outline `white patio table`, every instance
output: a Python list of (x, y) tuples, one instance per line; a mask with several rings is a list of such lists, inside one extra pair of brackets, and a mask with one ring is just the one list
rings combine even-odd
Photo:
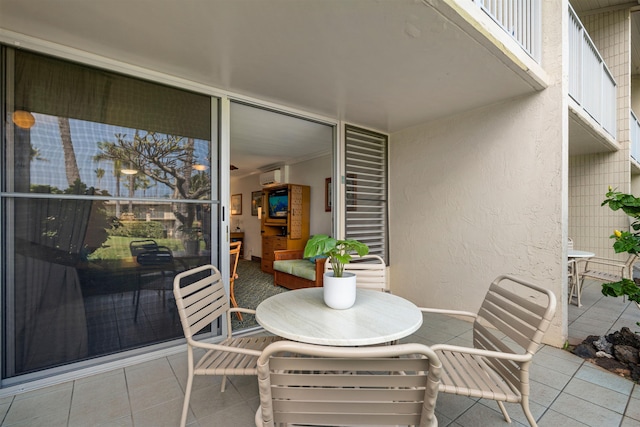
[[(580, 298), (581, 300), (581, 291), (579, 273), (577, 270), (577, 266), (575, 263), (573, 268), (576, 268), (571, 278), (572, 282), (569, 287), (569, 302), (571, 303), (573, 296), (574, 289), (576, 293), (576, 304), (579, 308), (581, 305)], [(592, 252), (570, 249), (568, 251), (568, 258), (571, 260), (576, 260), (582, 258), (590, 258), (595, 256), (595, 253)]]
[(359, 346), (386, 343), (405, 337), (416, 331), (422, 325), (422, 312), (411, 302), (398, 296), (374, 290), (357, 289), (356, 302), (351, 308), (343, 310), (332, 309), (324, 304), (322, 288), (308, 288), (285, 292), (271, 297), (259, 304), (256, 310), (256, 320), (265, 330), (287, 339), (301, 342), (324, 345), (345, 346)]

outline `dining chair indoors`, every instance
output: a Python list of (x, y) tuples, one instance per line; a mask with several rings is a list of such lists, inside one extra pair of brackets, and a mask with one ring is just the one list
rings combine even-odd
[[(240, 308), (230, 308), (220, 272), (212, 265), (205, 265), (177, 274), (174, 280), (173, 290), (180, 319), (187, 344), (188, 376), (180, 426), (185, 427), (194, 375), (218, 375), (223, 377), (221, 391), (224, 393), (227, 375), (257, 375), (257, 360), (263, 348), (280, 338), (271, 336), (253, 336), (238, 338), (232, 337), (231, 320), (231, 312), (255, 313), (255, 310)], [(219, 343), (202, 342), (195, 339), (196, 335), (207, 328), (222, 316), (226, 316), (227, 328), (226, 338)], [(196, 361), (194, 354), (194, 349), (202, 349), (207, 352)]]
[[(234, 291), (235, 287), (235, 281), (238, 277), (237, 270), (238, 263), (240, 258), (240, 253), (242, 242), (240, 241), (230, 243), (230, 300), (233, 307), (238, 307), (238, 304), (235, 295)], [(242, 321), (243, 319), (241, 312), (235, 312), (238, 320)]]
[[(370, 255), (359, 256), (355, 255), (352, 257), (352, 261), (344, 265), (344, 271), (356, 274), (356, 286), (359, 288), (370, 289), (389, 292), (388, 282), (386, 276), (386, 265), (383, 259), (377, 255), (370, 254)], [(324, 265), (325, 272), (332, 271), (331, 263), (328, 260)]]
[(286, 341), (280, 341), (266, 347), (258, 361), (258, 381), (260, 396), (260, 406), (256, 412), (255, 421), (257, 427), (268, 427), (290, 425), (317, 425), (321, 426), (356, 425), (410, 425), (426, 427), (437, 427), (435, 408), (441, 371), (441, 364), (435, 352), (425, 345), (413, 343), (378, 347), (332, 347)]
[(537, 425), (529, 406), (530, 385), (529, 370), (532, 359), (554, 315), (556, 307), (556, 298), (552, 292), (521, 279), (510, 276), (499, 276), (492, 283), (477, 313), (463, 311), (421, 308), (424, 312), (473, 317), (473, 347), (467, 347), (444, 344), (438, 344), (431, 347), (437, 354), (444, 365), (439, 392), (455, 394), (475, 398), (491, 399), (496, 401), (506, 421), (511, 422), (503, 402), (519, 403), (522, 407), (529, 424), (533, 427)]

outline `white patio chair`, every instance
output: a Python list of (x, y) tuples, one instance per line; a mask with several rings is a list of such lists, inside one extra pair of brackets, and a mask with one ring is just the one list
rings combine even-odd
[(424, 312), (428, 312), (470, 317), (475, 319), (473, 325), (473, 348), (443, 344), (431, 346), (444, 365), (439, 392), (449, 393), (471, 397), (496, 400), (506, 421), (510, 423), (510, 418), (502, 402), (520, 403), (527, 419), (532, 427), (537, 425), (529, 407), (529, 396), (530, 392), (529, 369), (533, 357), (554, 315), (556, 307), (556, 298), (552, 292), (515, 277), (507, 276), (499, 276), (492, 283), (477, 314), (463, 311), (421, 308)]
[[(576, 284), (576, 289), (578, 306), (581, 306), (581, 294), (585, 278), (591, 278), (604, 283), (611, 283), (620, 281), (624, 278), (633, 280), (633, 266), (639, 256), (634, 254), (630, 254), (624, 263), (618, 260), (598, 257), (594, 257), (577, 260), (576, 267), (577, 277)], [(574, 290), (572, 288), (569, 298), (572, 298)]]
[(260, 357), (258, 363), (258, 380), (260, 395), (260, 404), (255, 417), (256, 427), (268, 427), (290, 425), (320, 425), (324, 426), (361, 425), (408, 425), (428, 427), (437, 427), (437, 420), (434, 413), (441, 370), (441, 365), (435, 353), (426, 345), (413, 343), (380, 347), (339, 347), (323, 346), (286, 341), (281, 341), (268, 346)]
[[(212, 265), (205, 265), (180, 273), (175, 277), (173, 290), (180, 318), (187, 343), (188, 375), (180, 427), (185, 427), (194, 375), (219, 375), (223, 376), (221, 389), (224, 393), (227, 375), (257, 375), (257, 360), (263, 348), (280, 338), (271, 336), (252, 336), (244, 338), (232, 338), (231, 321), (231, 312), (255, 313), (255, 310), (240, 308), (230, 308), (220, 272)], [(207, 328), (222, 315), (226, 315), (227, 325), (227, 338), (217, 344), (198, 341), (194, 339), (195, 335)], [(194, 359), (194, 351), (197, 347), (207, 351), (196, 363)]]
[[(386, 276), (386, 265), (384, 261), (380, 256), (371, 254), (360, 257), (356, 255), (352, 257), (352, 261), (345, 265), (344, 271), (356, 274), (356, 287), (361, 288), (390, 292)], [(325, 272), (332, 271), (331, 263), (327, 260), (324, 265)]]

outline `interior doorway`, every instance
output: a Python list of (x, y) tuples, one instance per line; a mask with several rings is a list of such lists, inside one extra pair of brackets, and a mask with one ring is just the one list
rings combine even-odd
[[(287, 289), (273, 286), (273, 276), (260, 270), (260, 261), (262, 254), (262, 220), (258, 215), (256, 203), (262, 190), (260, 175), (275, 169), (280, 169), (280, 183), (298, 184), (310, 187), (310, 234), (332, 234), (333, 224), (333, 212), (327, 209), (327, 179), (333, 176), (336, 140), (336, 125), (232, 100), (230, 110), (230, 192), (232, 203), (240, 209), (233, 209), (229, 223), (233, 239), (242, 239), (242, 256), (238, 268), (238, 278), (235, 282), (235, 296), (240, 306), (254, 309), (263, 299)], [(252, 316), (245, 316), (242, 322), (234, 318), (234, 329), (256, 326)]]

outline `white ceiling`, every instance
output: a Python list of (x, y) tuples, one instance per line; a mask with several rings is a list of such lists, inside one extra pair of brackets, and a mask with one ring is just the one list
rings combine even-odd
[[(222, 90), (386, 132), (394, 132), (436, 118), (478, 107), (533, 91), (531, 85), (505, 65), (503, 61), (467, 33), (471, 27), (452, 22), (431, 6), (430, 1), (410, 0), (379, 1), (365, 0), (91, 0), (0, 0), (0, 28), (38, 38), (186, 79)], [(232, 163), (242, 163), (239, 157), (259, 152), (255, 144), (279, 128), (266, 129), (253, 117), (243, 126), (244, 135), (240, 141), (239, 129), (232, 129)], [(271, 141), (287, 139), (287, 143), (271, 145), (271, 153), (290, 154), (301, 158), (330, 148), (320, 147), (304, 132), (297, 128), (288, 137), (272, 134)], [(291, 153), (292, 143), (308, 148), (305, 153)], [(273, 158), (267, 158), (261, 164), (273, 163)]]

